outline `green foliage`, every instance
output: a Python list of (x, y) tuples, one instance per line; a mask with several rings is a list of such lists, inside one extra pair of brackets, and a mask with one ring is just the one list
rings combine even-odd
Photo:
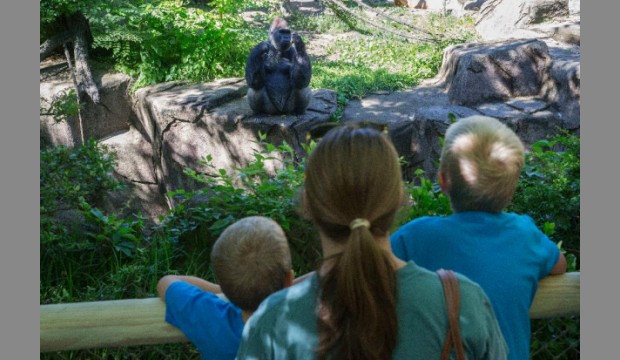
[(85, 144), (74, 149), (61, 146), (40, 150), (40, 208), (42, 214), (51, 214), (60, 208), (77, 208), (82, 198), (90, 204), (100, 200), (105, 191), (119, 189), (121, 184), (112, 177), (115, 159), (115, 155), (104, 145), (90, 138)]
[(439, 216), (448, 215), (452, 213), (450, 205), (449, 198), (443, 194), (438, 184), (424, 177), (424, 171), (420, 169), (415, 171), (415, 177), (413, 181), (405, 183), (406, 192), (409, 196), (406, 206), (401, 209), (398, 214), (392, 230), (396, 230), (399, 227), (412, 220), (424, 216)]
[(107, 192), (120, 189), (123, 185), (112, 176), (115, 159), (115, 155), (106, 146), (91, 139), (81, 146), (72, 149), (62, 146), (40, 150), (40, 235), (42, 272), (40, 277), (42, 289), (40, 301), (44, 302), (68, 298), (89, 298), (98, 294), (96, 289), (100, 280), (95, 277), (104, 267), (116, 268), (123, 262), (136, 256), (144, 223), (140, 217), (120, 219), (114, 216), (105, 215), (93, 205), (99, 202)]
[(79, 116), (80, 106), (76, 93), (74, 89), (70, 89), (68, 90), (64, 90), (55, 95), (50, 104), (49, 108), (45, 109), (41, 109), (41, 115), (51, 115), (55, 123), (59, 123), (71, 117), (75, 117)]
[(73, 13), (77, 11), (83, 11), (88, 8), (92, 1), (84, 0), (40, 0), (40, 22), (43, 24), (48, 24), (54, 22), (59, 16)]
[[(247, 166), (235, 169), (235, 173), (229, 173), (223, 169), (217, 169), (213, 164), (211, 154), (205, 157), (202, 163), (213, 170), (214, 175), (207, 175), (188, 168), (184, 172), (196, 181), (205, 184), (205, 190), (190, 192), (180, 190), (170, 194), (184, 201), (172, 210), (169, 217), (162, 222), (167, 229), (176, 229), (170, 235), (178, 238), (202, 226), (207, 229), (206, 236), (212, 241), (217, 238), (226, 227), (243, 217), (257, 215), (270, 217), (281, 225), (287, 234), (293, 258), (294, 268), (297, 273), (304, 273), (312, 270), (320, 253), (316, 234), (309, 221), (300, 218), (297, 212), (297, 195), (303, 180), (303, 162), (296, 165), (294, 149), (286, 143), (277, 146), (267, 143), (263, 135), (258, 145), (264, 148), (254, 152), (254, 159)], [(208, 197), (206, 204), (192, 207), (188, 205), (195, 197)], [(309, 152), (313, 144), (306, 148)]]
[[(539, 141), (531, 146), (531, 151), (526, 156), (526, 161), (512, 205), (509, 209), (516, 212), (526, 213), (532, 217), (540, 228), (546, 228), (548, 236), (562, 242), (563, 247), (568, 253), (579, 256), (580, 216), (580, 141), (577, 136), (564, 132), (549, 140)], [(576, 261), (572, 256), (567, 256), (568, 263)], [(550, 225), (545, 223), (554, 223)]]
[[(564, 132), (546, 141), (540, 141), (532, 145), (532, 151), (526, 155), (525, 167), (510, 210), (525, 213), (531, 216), (547, 235), (559, 242), (567, 260), (567, 271), (579, 271), (578, 263), (580, 248), (580, 139), (576, 136)], [(570, 359), (579, 358), (579, 317), (562, 319), (542, 320), (532, 320), (532, 336), (531, 351), (533, 359)]]
[(134, 88), (161, 82), (176, 80), (207, 81), (219, 77), (242, 76), (247, 53), (252, 45), (250, 36), (241, 30), (243, 22), (237, 9), (242, 2), (238, 0), (215, 0), (210, 2), (210, 10), (205, 10), (186, 7), (183, 1), (144, 2), (135, 4), (127, 3), (117, 7), (107, 6), (98, 8), (91, 20), (95, 42), (93, 47), (111, 50), (117, 69), (136, 77)]
[(545, 360), (549, 359), (564, 360), (580, 359), (580, 317), (575, 317), (548, 319), (540, 319), (532, 320), (531, 325), (532, 330), (531, 355), (531, 360)]

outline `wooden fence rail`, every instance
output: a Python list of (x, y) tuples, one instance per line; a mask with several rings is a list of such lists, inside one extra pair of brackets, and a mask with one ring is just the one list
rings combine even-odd
[[(188, 341), (179, 330), (165, 322), (165, 304), (158, 298), (149, 298), (145, 299), (137, 299), (76, 303), (40, 305), (40, 352), (97, 348), (171, 343)], [(578, 315), (580, 307), (580, 272), (572, 272), (561, 275), (547, 277), (541, 281), (530, 311), (530, 318), (543, 318)]]

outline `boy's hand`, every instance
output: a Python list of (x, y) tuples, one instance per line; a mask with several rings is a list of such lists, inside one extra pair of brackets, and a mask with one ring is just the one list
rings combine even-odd
[(557, 275), (564, 274), (566, 271), (567, 263), (564, 255), (561, 251), (558, 260), (550, 272), (550, 275)]

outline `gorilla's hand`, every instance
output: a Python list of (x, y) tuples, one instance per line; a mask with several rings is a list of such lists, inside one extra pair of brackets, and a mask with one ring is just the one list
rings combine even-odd
[(270, 45), (268, 42), (263, 42), (259, 44), (258, 54), (263, 55), (265, 54), (269, 51), (271, 46)]
[(293, 43), (295, 47), (298, 52), (305, 53), (305, 46), (302, 39), (298, 33), (293, 33), (292, 36)]

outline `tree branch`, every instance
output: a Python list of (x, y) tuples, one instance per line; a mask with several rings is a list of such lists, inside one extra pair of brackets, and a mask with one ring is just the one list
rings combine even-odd
[(51, 55), (54, 50), (67, 42), (71, 41), (74, 36), (73, 32), (68, 30), (54, 35), (48, 39), (42, 44), (40, 46), (40, 61), (42, 61)]

